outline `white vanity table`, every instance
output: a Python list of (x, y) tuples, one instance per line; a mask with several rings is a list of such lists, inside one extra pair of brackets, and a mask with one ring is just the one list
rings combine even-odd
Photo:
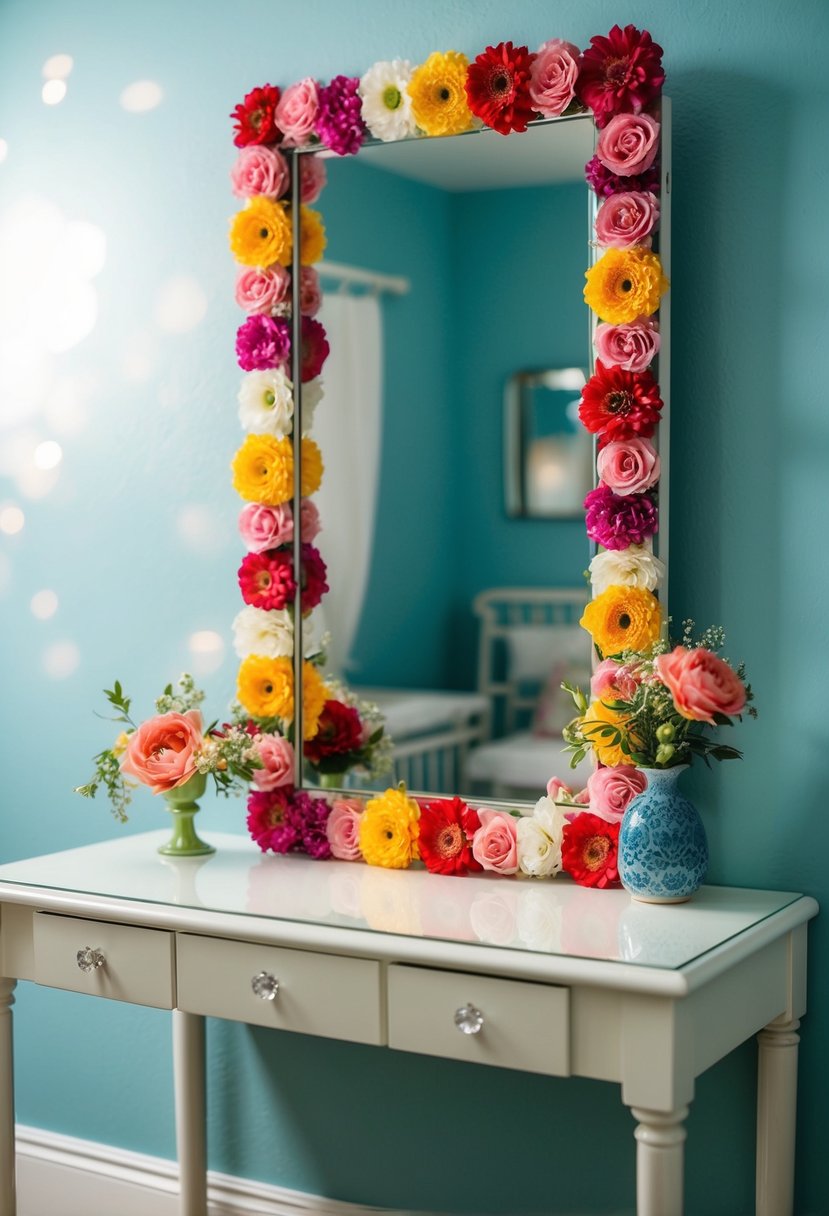
[(618, 1083), (637, 1124), (637, 1216), (679, 1216), (683, 1209), (683, 1125), (697, 1075), (759, 1031), (757, 1216), (790, 1216), (792, 1208), (798, 1020), (805, 1010), (806, 928), (818, 905), (796, 894), (704, 887), (691, 903), (674, 908), (635, 904), (624, 891), (587, 891), (564, 879), (542, 883), (486, 877), (442, 878), (417, 870), (389, 872), (358, 864), (261, 855), (247, 838), (207, 833), (218, 853), (193, 860), (162, 859), (155, 851), (167, 834), (159, 831), (0, 866), (0, 999), (0, 1216), (15, 1216), (11, 1009), (17, 979), (172, 1010), (182, 1216), (206, 1216), (204, 1015), (230, 1018), (252, 1024), (558, 1076), (585, 1076)]

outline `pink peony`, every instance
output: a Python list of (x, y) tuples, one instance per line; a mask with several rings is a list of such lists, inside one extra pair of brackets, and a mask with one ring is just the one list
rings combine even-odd
[(596, 239), (601, 247), (629, 248), (636, 245), (650, 247), (652, 243), (651, 235), (658, 223), (660, 212), (658, 200), (653, 193), (637, 191), (631, 191), (615, 194), (606, 199), (599, 209), (595, 223)]
[(640, 681), (634, 668), (629, 664), (621, 664), (613, 659), (604, 659), (596, 667), (591, 678), (591, 695), (594, 700), (620, 700), (627, 701), (633, 698)]
[(542, 44), (531, 66), (529, 93), (534, 109), (544, 117), (555, 117), (560, 116), (574, 98), (581, 58), (579, 48), (568, 42), (555, 38)]
[(253, 314), (271, 314), (281, 305), (288, 301), (290, 286), (290, 276), (287, 270), (280, 265), (276, 264), (267, 269), (247, 268), (241, 270), (237, 279), (235, 293), (236, 303), (247, 312)]
[(515, 874), (518, 870), (517, 835), (517, 824), (515, 818), (508, 813), (494, 810), (480, 809), (477, 814), (481, 825), (474, 834), (472, 845), (472, 856), (484, 869), (503, 874)]
[(285, 89), (276, 107), (274, 115), (277, 127), (284, 133), (284, 146), (302, 146), (308, 143), (313, 133), (319, 107), (318, 88), (317, 84), (312, 78), (307, 77)]
[(231, 181), (233, 194), (241, 198), (251, 198), (259, 195), (274, 199), (282, 197), (287, 191), (290, 180), (290, 173), (284, 156), (276, 149), (257, 145), (248, 145), (241, 150), (231, 170)]
[(620, 822), (628, 805), (636, 796), (644, 791), (647, 785), (647, 777), (642, 770), (630, 765), (623, 765), (613, 767), (598, 768), (590, 775), (587, 785), (590, 809), (592, 813), (609, 822)]
[(610, 487), (600, 482), (597, 488), (589, 493), (584, 500), (586, 512), (585, 522), (588, 537), (606, 549), (617, 551), (625, 550), (631, 545), (641, 545), (658, 531), (658, 510), (652, 498), (646, 494), (617, 495)]
[(300, 310), (303, 316), (315, 317), (321, 308), (322, 302), (322, 294), (318, 272), (311, 266), (302, 266), (300, 274)]
[(324, 159), (316, 155), (303, 155), (300, 159), (300, 188), (301, 202), (308, 205), (317, 201), (323, 189), (327, 183), (327, 170)]
[(184, 714), (172, 712), (159, 715), (144, 722), (129, 737), (126, 750), (121, 762), (121, 772), (135, 777), (143, 784), (150, 786), (154, 794), (165, 793), (184, 784), (196, 773), (194, 754), (203, 743), (202, 718), (199, 710), (189, 710)]
[(616, 366), (633, 373), (644, 372), (659, 352), (660, 338), (658, 322), (650, 318), (640, 318), (631, 323), (619, 325), (601, 323), (595, 328), (594, 343), (598, 359), (606, 366)]
[(256, 752), (263, 765), (263, 769), (256, 769), (253, 773), (253, 781), (259, 790), (268, 791), (288, 785), (293, 785), (295, 762), (293, 745), (286, 739), (280, 735), (267, 734), (259, 737), (256, 742)]
[(600, 133), (596, 148), (596, 152), (602, 164), (615, 173), (625, 176), (640, 174), (652, 166), (656, 158), (659, 146), (660, 123), (646, 114), (617, 114)]
[(347, 861), (358, 861), (362, 859), (359, 843), (359, 831), (363, 813), (363, 804), (358, 798), (336, 798), (333, 803), (326, 825), (326, 833), (333, 857)]
[(730, 716), (741, 713), (746, 701), (746, 690), (741, 680), (727, 663), (709, 650), (699, 647), (690, 650), (680, 645), (669, 654), (658, 655), (655, 666), (658, 676), (670, 691), (677, 710), (685, 718), (715, 725), (715, 714)]
[(622, 495), (644, 492), (658, 481), (660, 474), (660, 457), (648, 439), (633, 436), (632, 438), (612, 441), (600, 450), (597, 459), (597, 469), (600, 479), (616, 493)]

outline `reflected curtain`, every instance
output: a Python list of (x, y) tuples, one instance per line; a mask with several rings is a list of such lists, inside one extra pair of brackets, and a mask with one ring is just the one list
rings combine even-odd
[(332, 675), (347, 676), (352, 665), (352, 653), (367, 587), (372, 555), (381, 441), (382, 317), (377, 297), (327, 293), (319, 318), (326, 328), (331, 348), (323, 373), (324, 395), (316, 411), (311, 432), (321, 448), (324, 465), (323, 481), (317, 497), (322, 527), (317, 543), (328, 568), (329, 591), (324, 598), (319, 625), (331, 631), (327, 669)]

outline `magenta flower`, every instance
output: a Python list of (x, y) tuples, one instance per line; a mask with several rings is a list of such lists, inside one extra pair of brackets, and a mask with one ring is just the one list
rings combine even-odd
[(313, 797), (308, 792), (295, 792), (287, 818), (301, 841), (301, 848), (312, 858), (323, 859), (331, 857), (331, 848), (326, 829), (330, 808), (326, 799)]
[(611, 116), (620, 113), (640, 113), (659, 97), (666, 76), (661, 62), (662, 50), (647, 31), (640, 31), (630, 23), (623, 30), (616, 24), (606, 37), (598, 36), (591, 37), (591, 48), (583, 53), (576, 92), (581, 101), (593, 111), (597, 127), (603, 128)]
[(621, 551), (634, 544), (641, 544), (658, 531), (658, 515), (656, 505), (649, 495), (642, 493), (638, 494), (618, 495), (605, 485), (601, 484), (588, 494), (584, 502), (588, 537), (607, 550)]
[(649, 192), (658, 196), (660, 188), (660, 170), (654, 165), (639, 176), (621, 176), (612, 172), (594, 155), (585, 167), (586, 181), (599, 197), (606, 197), (619, 192), (636, 191)]
[(327, 571), (326, 565), (317, 548), (311, 544), (302, 542), (302, 576), (301, 607), (303, 614), (310, 612), (319, 604), (323, 596), (329, 589), (326, 579)]
[(286, 321), (263, 315), (255, 314), (246, 318), (237, 331), (236, 346), (237, 359), (241, 368), (245, 371), (265, 370), (285, 366), (290, 353), (290, 327)]
[(246, 604), (265, 610), (281, 610), (295, 599), (296, 585), (293, 574), (291, 553), (283, 550), (270, 550), (262, 552), (248, 552), (243, 559), (238, 572), (238, 579), (243, 599)]
[(351, 78), (341, 75), (333, 78), (328, 86), (319, 90), (319, 109), (316, 122), (316, 134), (336, 155), (352, 155), (358, 152), (367, 133), (361, 115), (361, 99), (357, 91), (360, 82), (358, 77)]
[(318, 321), (308, 316), (303, 316), (301, 332), (302, 349), (301, 370), (301, 381), (305, 383), (319, 376), (330, 351), (324, 326)]
[(268, 791), (257, 790), (249, 793), (247, 803), (247, 827), (252, 838), (264, 853), (273, 847), (273, 837), (275, 832), (282, 833), (285, 827), (285, 819), (290, 807), (290, 798), (292, 791), (289, 787), (281, 787)]

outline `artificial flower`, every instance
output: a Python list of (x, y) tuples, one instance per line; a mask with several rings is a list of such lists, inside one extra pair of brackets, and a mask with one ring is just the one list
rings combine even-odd
[(433, 52), (424, 63), (414, 69), (408, 87), (412, 105), (412, 112), (417, 125), (426, 135), (437, 136), (457, 134), (471, 129), (474, 120), (468, 104), (465, 86), (469, 61), (464, 54), (453, 51), (443, 52)]
[(619, 824), (627, 808), (633, 799), (645, 790), (648, 779), (642, 770), (632, 765), (621, 764), (612, 768), (602, 767), (594, 769), (587, 781), (587, 789), (589, 796), (589, 808), (592, 815), (608, 822)]
[(610, 551), (597, 553), (590, 562), (589, 570), (593, 595), (598, 597), (609, 587), (614, 585), (631, 587), (654, 592), (663, 581), (666, 573), (664, 563), (657, 558), (650, 549), (643, 545), (632, 545), (621, 552)]
[(263, 268), (253, 267), (240, 270), (237, 279), (235, 291), (236, 304), (247, 312), (270, 315), (287, 308), (290, 290), (290, 276), (287, 270), (276, 262), (273, 266)]
[[(270, 658), (260, 655), (250, 655), (240, 663), (237, 684), (237, 696), (244, 709), (255, 719), (276, 718), (291, 722), (294, 715), (293, 661), (286, 657)], [(303, 665), (303, 738), (308, 739), (316, 732), (318, 723), (327, 695), (325, 686), (315, 665), (305, 661)]]
[(599, 209), (595, 223), (595, 233), (598, 244), (603, 247), (628, 248), (637, 245), (650, 247), (652, 243), (652, 234), (658, 224), (660, 213), (658, 199), (651, 193), (629, 191), (615, 194), (606, 199)]
[(564, 112), (574, 99), (581, 58), (579, 49), (571, 43), (556, 38), (543, 42), (534, 58), (530, 72), (530, 98), (534, 109), (544, 117), (558, 117)]
[(248, 604), (238, 613), (233, 622), (234, 650), (241, 659), (255, 653), (269, 658), (290, 657), (293, 653), (293, 620), (287, 609), (279, 610), (266, 610)]
[(596, 700), (591, 704), (579, 723), (579, 728), (582, 735), (590, 744), (599, 763), (609, 768), (628, 763), (628, 756), (622, 747), (622, 742), (627, 738), (629, 746), (637, 746), (639, 741), (630, 729), (630, 719), (624, 712), (610, 708), (602, 700)]
[(610, 822), (594, 814), (583, 812), (564, 828), (562, 851), (562, 866), (579, 885), (601, 889), (619, 886), (618, 854), (619, 824)]
[(579, 406), (579, 419), (589, 432), (600, 436), (607, 442), (639, 435), (647, 439), (653, 435), (660, 418), (663, 402), (659, 394), (659, 387), (650, 372), (632, 373), (618, 367), (605, 367), (601, 361), (597, 361), (595, 371), (583, 389)]
[(284, 788), (277, 788), (267, 791), (251, 791), (247, 800), (247, 826), (249, 834), (264, 853), (271, 848), (275, 832), (283, 827), (286, 814), (290, 805), (290, 792)]
[(324, 160), (318, 155), (309, 154), (299, 157), (300, 179), (300, 203), (310, 205), (317, 201), (327, 182), (327, 169)]
[(421, 804), (419, 832), (419, 845), (420, 855), (428, 870), (433, 873), (461, 875), (483, 868), (473, 855), (472, 845), (475, 834), (481, 826), (477, 812), (456, 796), (452, 798), (436, 799)]
[(265, 370), (283, 366), (287, 363), (290, 353), (290, 326), (286, 321), (259, 314), (250, 314), (238, 329), (236, 341), (236, 353), (240, 367), (245, 371)]
[(587, 281), (584, 291), (585, 301), (601, 320), (615, 324), (624, 324), (652, 314), (658, 309), (661, 297), (667, 290), (669, 285), (663, 274), (660, 259), (651, 250), (636, 248), (626, 250), (610, 249), (584, 274)]
[(596, 149), (596, 154), (600, 161), (610, 172), (623, 177), (642, 175), (654, 165), (659, 149), (660, 123), (646, 114), (621, 114), (611, 119), (598, 138)]
[(480, 808), (477, 812), (480, 826), (473, 836), (472, 853), (475, 860), (482, 869), (503, 874), (516, 874), (518, 869), (517, 834), (517, 821), (515, 817), (506, 812)]
[(548, 796), (543, 796), (536, 804), (531, 815), (523, 816), (517, 821), (517, 845), (519, 868), (521, 872), (533, 877), (546, 877), (555, 875), (561, 871), (561, 845), (565, 820), (561, 808)]
[(659, 602), (651, 592), (633, 587), (611, 586), (599, 596), (588, 603), (579, 623), (591, 636), (594, 643), (603, 656), (615, 655), (627, 650), (644, 650), (658, 640), (661, 626), (661, 611)]
[(311, 265), (302, 265), (300, 272), (300, 310), (303, 316), (314, 317), (320, 310), (322, 303), (322, 294), (318, 272)]
[(619, 325), (601, 323), (596, 326), (593, 341), (597, 356), (605, 367), (617, 366), (628, 372), (640, 373), (646, 370), (660, 351), (659, 323), (651, 318), (640, 318), (630, 323)]
[(323, 596), (329, 589), (326, 579), (327, 570), (326, 565), (317, 548), (310, 544), (302, 542), (301, 550), (302, 575), (301, 594), (301, 607), (304, 616), (318, 606)]
[[(290, 439), (277, 439), (271, 435), (247, 435), (232, 463), (234, 487), (242, 498), (250, 502), (275, 507), (287, 502), (293, 496), (293, 454)], [(321, 483), (323, 467), (319, 448), (313, 440), (303, 438), (301, 442), (301, 494), (305, 496), (315, 493)]]
[(142, 723), (129, 736), (126, 749), (120, 764), (121, 771), (151, 788), (154, 794), (165, 793), (186, 783), (196, 772), (195, 754), (203, 744), (202, 719), (199, 710), (191, 709), (184, 713), (172, 712), (160, 714)]
[(358, 710), (354, 707), (330, 698), (325, 702), (320, 715), (316, 734), (304, 744), (304, 755), (314, 764), (335, 757), (344, 757), (359, 750), (363, 740), (363, 726)]
[(333, 77), (329, 85), (319, 90), (319, 106), (315, 127), (316, 134), (331, 151), (338, 155), (352, 155), (357, 153), (363, 142), (366, 132), (361, 113), (361, 99), (358, 92), (359, 78), (340, 75)]
[(642, 493), (655, 485), (660, 475), (660, 457), (648, 439), (635, 436), (630, 438), (610, 441), (600, 450), (597, 457), (597, 472), (600, 480), (616, 494), (623, 495)]
[(237, 262), (247, 266), (266, 267), (274, 263), (290, 265), (292, 250), (292, 236), (290, 216), (285, 206), (265, 197), (258, 196), (250, 199), (246, 206), (231, 219), (230, 248)]
[(254, 769), (253, 780), (258, 789), (267, 791), (286, 786), (293, 786), (295, 781), (295, 758), (293, 746), (289, 740), (278, 734), (264, 734), (256, 737), (254, 744), (257, 756), (262, 765), (261, 769)]
[(274, 201), (284, 195), (289, 187), (290, 175), (285, 158), (277, 149), (254, 145), (242, 148), (231, 170), (231, 185), (234, 195), (241, 198), (250, 199), (256, 196), (263, 196)]
[(683, 718), (715, 725), (717, 715), (729, 716), (741, 713), (746, 703), (747, 697), (745, 685), (728, 663), (704, 647), (687, 648), (679, 645), (671, 653), (658, 655), (655, 662), (656, 673), (669, 690), (677, 710)]
[(231, 115), (236, 129), (234, 143), (238, 148), (253, 144), (262, 144), (279, 141), (279, 133), (274, 120), (275, 110), (280, 98), (280, 89), (268, 85), (253, 89), (245, 97), (243, 102), (236, 105)]
[(584, 501), (586, 512), (586, 528), (589, 539), (609, 550), (623, 550), (634, 544), (639, 545), (658, 531), (658, 511), (653, 499), (647, 494), (616, 494), (608, 486), (601, 484), (587, 495)]
[(513, 131), (524, 132), (534, 116), (534, 108), (530, 93), (530, 74), (535, 55), (525, 46), (516, 48), (511, 41), (488, 47), (469, 65), (465, 85), (470, 110), (489, 127), (505, 135)]
[(359, 845), (364, 859), (368, 864), (393, 869), (407, 868), (418, 855), (418, 837), (420, 810), (416, 801), (407, 796), (404, 789), (391, 788), (367, 802), (359, 830)]
[(642, 175), (619, 175), (610, 171), (595, 154), (585, 166), (585, 174), (587, 183), (600, 198), (607, 197), (618, 192), (633, 191), (649, 192), (658, 196), (661, 186), (661, 174), (658, 166), (653, 165)]
[(247, 553), (243, 559), (238, 572), (238, 579), (243, 599), (247, 605), (266, 610), (281, 610), (295, 599), (296, 585), (293, 575), (291, 552), (280, 550), (274, 550), (260, 553)]
[(583, 53), (576, 94), (593, 111), (597, 126), (604, 127), (609, 117), (622, 112), (639, 113), (659, 97), (665, 77), (661, 62), (662, 50), (647, 31), (639, 31), (634, 25), (627, 25), (623, 30), (616, 24), (606, 37), (598, 36), (591, 37), (591, 47)]
[(384, 142), (401, 140), (416, 135), (416, 126), (412, 111), (412, 103), (408, 91), (408, 86), (412, 73), (412, 66), (408, 59), (376, 62), (360, 79), (358, 91), (362, 100), (362, 118), (372, 136)]
[(284, 146), (303, 146), (310, 142), (313, 135), (319, 107), (319, 93), (316, 81), (312, 78), (307, 77), (284, 90), (275, 110), (275, 122), (283, 134)]
[(254, 433), (266, 433), (281, 439), (291, 434), (294, 406), (292, 382), (280, 367), (248, 373), (243, 379), (238, 396), (240, 421), (244, 430)]
[(331, 805), (331, 810), (326, 823), (326, 832), (332, 856), (338, 859), (348, 861), (358, 861), (362, 859), (359, 842), (360, 825), (363, 817), (363, 804), (358, 798), (335, 798)]

